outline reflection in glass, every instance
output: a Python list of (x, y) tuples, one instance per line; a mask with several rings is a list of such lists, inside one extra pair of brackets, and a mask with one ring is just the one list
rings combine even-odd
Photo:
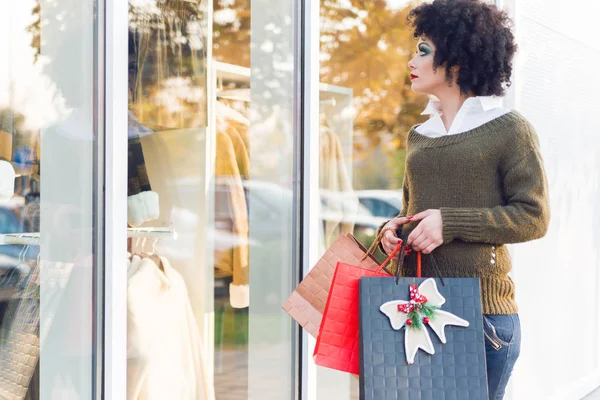
[(210, 246), (205, 245), (211, 241), (213, 215), (208, 206), (213, 202), (208, 185), (211, 140), (208, 135), (207, 92), (207, 3), (203, 1), (170, 0), (148, 1), (130, 0), (129, 5), (129, 50), (128, 191), (129, 257), (126, 261), (128, 273), (128, 310), (127, 399), (214, 399), (212, 348), (207, 339), (209, 317), (206, 291), (213, 287), (206, 279), (206, 264), (211, 263)]
[(248, 340), (250, 293), (249, 223), (248, 214), (252, 191), (250, 178), (251, 162), (249, 150), (250, 144), (250, 122), (249, 118), (250, 94), (250, 70), (231, 64), (213, 63), (216, 78), (213, 127), (216, 140), (215, 191), (214, 205), (215, 215), (215, 231), (226, 240), (215, 241), (214, 265), (214, 356), (216, 393), (218, 398), (248, 399)]
[(55, 4), (33, 0), (0, 4), (0, 50), (3, 60), (0, 66), (0, 399), (87, 398), (92, 397), (93, 309), (92, 305), (94, 210), (95, 195), (94, 154), (94, 50), (95, 10), (93, 1), (65, 1)]
[(163, 129), (194, 128), (206, 126), (206, 24), (203, 2), (178, 0), (160, 1), (149, 1), (131, 0), (129, 10), (129, 88), (131, 117), (134, 124), (150, 130)]
[[(290, 126), (292, 105), (291, 71), (283, 75), (272, 66), (281, 55), (265, 53), (258, 64), (250, 66), (250, 2), (246, 0), (215, 0), (212, 5), (200, 0), (130, 0), (129, 53), (129, 116), (128, 221), (130, 228), (128, 298), (128, 390), (131, 398), (160, 398), (170, 383), (171, 398), (194, 398), (244, 400), (249, 398), (280, 399), (291, 392), (291, 327), (280, 306), (291, 285), (292, 147), (280, 143), (292, 143)], [(291, 42), (292, 19), (261, 11), (261, 17), (271, 23), (256, 23), (277, 32), (283, 43)], [(253, 41), (273, 39), (272, 33), (256, 32)], [(291, 47), (279, 47), (286, 57), (294, 52)]]
[[(401, 191), (404, 169), (404, 152), (406, 136), (411, 126), (423, 120), (421, 113), (428, 99), (411, 92), (407, 63), (414, 48), (412, 32), (405, 22), (408, 12), (419, 1), (384, 1), (359, 3), (336, 0), (320, 2), (320, 71), (321, 87), (329, 90), (321, 90), (320, 119), (320, 158), (319, 163), (320, 179), (322, 234), (320, 241), (322, 253), (340, 234), (351, 233), (368, 248), (374, 239), (377, 226), (399, 213), (401, 206)], [(358, 381), (345, 374), (319, 367), (317, 379), (319, 399), (358, 399)]]

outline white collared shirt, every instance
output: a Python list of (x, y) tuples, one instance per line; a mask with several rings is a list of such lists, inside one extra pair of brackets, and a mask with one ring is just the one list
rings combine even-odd
[(488, 96), (480, 96), (478, 97), (469, 97), (463, 104), (455, 117), (449, 130), (447, 131), (441, 117), (442, 113), (440, 110), (439, 101), (430, 100), (426, 108), (420, 115), (431, 115), (430, 119), (416, 128), (416, 130), (419, 134), (430, 137), (437, 137), (458, 134), (474, 129), (511, 111), (502, 106), (502, 99), (498, 97)]

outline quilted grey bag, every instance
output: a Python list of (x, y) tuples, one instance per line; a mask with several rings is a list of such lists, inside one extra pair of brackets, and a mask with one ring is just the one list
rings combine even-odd
[[(484, 337), (479, 282), (478, 278), (409, 278), (393, 277), (363, 277), (359, 283), (360, 375), (360, 400), (407, 400), (411, 399), (430, 400), (480, 400), (488, 398)], [(417, 270), (419, 274), (421, 254), (417, 253)], [(434, 263), (433, 257), (427, 256), (429, 261)], [(402, 254), (399, 258), (399, 265), (403, 259)]]

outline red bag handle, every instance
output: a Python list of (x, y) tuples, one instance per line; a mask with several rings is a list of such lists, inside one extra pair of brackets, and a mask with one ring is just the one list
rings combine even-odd
[[(395, 255), (402, 250), (407, 250), (408, 246), (403, 249), (403, 242), (401, 239), (400, 242), (379, 267), (375, 272), (381, 272), (385, 266), (389, 263)], [(422, 266), (421, 253), (420, 250), (417, 254), (416, 277), (421, 279), (422, 275)], [(400, 254), (399, 261), (403, 258), (404, 254)], [(397, 272), (400, 268), (400, 265), (397, 266)]]
[(379, 268), (375, 271), (377, 272), (381, 272), (385, 266), (389, 263), (396, 254), (402, 250), (403, 246), (403, 242), (401, 239), (400, 242), (395, 248), (389, 255), (384, 262), (380, 264)]
[[(409, 246), (403, 246), (403, 242), (401, 239), (400, 242), (392, 252), (387, 258), (379, 267), (376, 271), (380, 273), (383, 269), (396, 254), (398, 254), (398, 264), (396, 270), (396, 274), (397, 282), (400, 277), (401, 260), (404, 260), (405, 251), (410, 250)], [(422, 252), (418, 251), (416, 254), (416, 277), (421, 279), (422, 275)], [(433, 255), (429, 254), (429, 259), (439, 278), (441, 280), (442, 286), (445, 286), (445, 282), (442, 276), (438, 266), (434, 259)]]
[[(436, 273), (442, 284), (442, 286), (446, 286), (445, 282), (443, 278), (440, 270), (435, 259), (432, 254), (428, 254), (428, 259), (431, 266), (432, 266)], [(417, 252), (416, 267), (416, 277), (421, 279), (422, 275), (422, 252), (418, 251), (420, 252)]]
[[(421, 279), (422, 275), (422, 254), (419, 250), (419, 252), (417, 252), (416, 269), (416, 277)], [(406, 246), (406, 255), (408, 255), (412, 254), (413, 250), (408, 246)]]
[[(379, 267), (375, 272), (381, 272), (383, 269), (396, 254), (398, 254), (398, 264), (396, 270), (396, 277), (397, 283), (400, 277), (401, 260), (402, 262), (404, 260), (405, 252), (410, 252), (413, 250), (408, 246), (404, 246), (404, 241), (400, 239), (399, 243), (392, 252), (386, 259)], [(418, 251), (416, 255), (416, 278), (422, 278), (422, 252)], [(432, 254), (428, 255), (432, 266), (435, 270), (443, 286), (446, 286), (438, 266)], [(397, 233), (397, 237), (401, 237), (402, 227), (400, 227)]]

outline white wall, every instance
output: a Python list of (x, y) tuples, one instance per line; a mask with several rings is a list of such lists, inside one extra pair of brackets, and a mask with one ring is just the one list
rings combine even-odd
[(504, 2), (513, 14), (520, 49), (514, 73), (514, 84), (507, 102), (527, 117), (538, 131), (549, 180), (552, 218), (549, 232), (545, 238), (535, 242), (513, 246), (514, 272), (523, 331), (522, 354), (514, 373), (510, 392), (513, 399), (579, 399), (600, 384), (600, 228), (600, 121), (598, 117), (600, 85), (600, 24), (597, 20), (600, 10), (600, 3), (587, 0), (514, 0)]

